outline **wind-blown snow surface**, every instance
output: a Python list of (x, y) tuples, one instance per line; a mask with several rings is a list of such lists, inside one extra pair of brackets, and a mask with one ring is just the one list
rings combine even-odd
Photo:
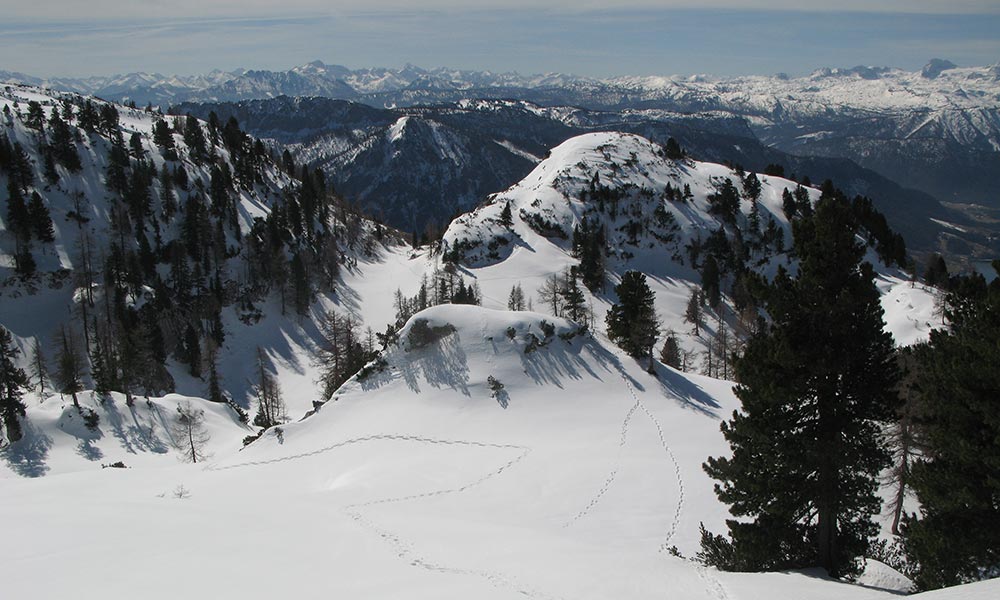
[[(731, 574), (703, 568), (664, 551), (674, 545), (688, 557), (696, 550), (699, 521), (718, 530), (725, 516), (699, 466), (706, 456), (726, 451), (717, 422), (737, 406), (727, 383), (659, 368), (655, 376), (570, 322), (538, 314), (502, 312), (476, 307), (442, 306), (417, 314), (433, 327), (451, 325), (455, 331), (424, 348), (410, 348), (407, 326), (384, 371), (344, 386), (333, 401), (310, 419), (275, 430), (241, 452), (219, 450), (209, 464), (68, 474), (33, 481), (13, 480), (0, 487), (0, 509), (19, 518), (8, 520), (0, 554), (5, 590), (11, 596), (105, 598), (175, 598), (179, 592), (205, 597), (499, 598), (890, 598), (890, 592), (829, 581), (814, 574)], [(505, 385), (491, 398), (489, 376)], [(543, 319), (555, 326), (551, 337), (542, 332)], [(527, 352), (533, 335), (539, 347)]]

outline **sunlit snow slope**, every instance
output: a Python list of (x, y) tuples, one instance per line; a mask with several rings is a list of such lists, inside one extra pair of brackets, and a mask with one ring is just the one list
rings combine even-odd
[[(570, 322), (538, 314), (502, 312), (476, 307), (444, 306), (419, 313), (402, 332), (400, 345), (388, 353), (386, 370), (347, 384), (316, 416), (271, 432), (241, 452), (220, 452), (206, 465), (120, 470), (6, 482), (0, 489), (0, 508), (20, 515), (5, 525), (5, 538), (19, 540), (0, 549), (6, 594), (44, 597), (118, 598), (138, 594), (148, 598), (174, 598), (180, 592), (206, 597), (505, 598), (891, 598), (890, 592), (829, 581), (812, 573), (755, 575), (719, 573), (668, 553), (674, 545), (687, 557), (695, 553), (699, 522), (719, 529), (725, 516), (699, 466), (706, 456), (725, 451), (717, 421), (736, 406), (728, 384), (660, 367), (654, 375)], [(416, 348), (409, 334), (420, 318), (444, 337)], [(172, 583), (153, 583), (159, 574), (168, 574)], [(504, 386), (492, 393), (489, 376)]]

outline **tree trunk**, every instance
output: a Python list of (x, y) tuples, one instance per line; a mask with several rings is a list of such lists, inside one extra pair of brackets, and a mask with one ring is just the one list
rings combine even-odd
[(900, 440), (901, 445), (900, 452), (900, 463), (897, 473), (897, 488), (893, 508), (893, 519), (890, 532), (894, 535), (899, 535), (899, 524), (901, 517), (905, 495), (906, 483), (908, 468), (908, 457), (910, 450), (908, 424), (905, 419), (900, 422), (901, 431)]
[(190, 448), (192, 462), (193, 464), (197, 463), (197, 454), (195, 444), (193, 437), (193, 426), (188, 426), (188, 433)]

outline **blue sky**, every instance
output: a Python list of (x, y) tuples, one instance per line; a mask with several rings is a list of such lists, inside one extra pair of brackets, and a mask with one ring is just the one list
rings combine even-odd
[[(166, 18), (157, 11), (115, 11), (112, 0), (99, 0), (88, 18), (67, 7), (59, 20), (27, 9), (0, 24), (0, 69), (45, 76), (75, 76), (143, 71), (188, 74), (241, 67), (282, 70), (314, 60), (352, 67), (418, 65), (529, 73), (558, 71), (598, 77), (635, 74), (803, 74), (822, 66), (886, 65), (917, 69), (932, 57), (947, 58), (963, 66), (1000, 63), (1000, 1), (937, 2), (842, 2), (850, 11), (788, 10), (795, 3), (780, 1), (754, 3), (731, 0), (713, 8), (691, 8), (684, 2), (634, 2), (624, 8), (602, 9), (599, 3), (584, 3), (586, 10), (564, 8), (559, 0), (537, 4), (545, 9), (530, 9), (514, 1), (508, 9), (500, 2), (437, 3), (436, 8), (404, 9), (376, 0), (333, 10), (319, 10), (306, 0), (291, 0), (292, 5), (281, 17), (253, 1), (206, 0), (200, 4), (220, 10), (181, 10)], [(242, 4), (245, 17), (222, 17), (223, 9)], [(155, 6), (148, 0), (135, 0), (127, 6)], [(188, 0), (174, 0), (183, 9)]]

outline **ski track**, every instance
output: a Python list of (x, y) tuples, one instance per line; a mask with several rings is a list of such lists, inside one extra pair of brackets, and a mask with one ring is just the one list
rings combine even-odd
[(219, 467), (211, 465), (204, 468), (209, 471), (217, 471), (266, 465), (301, 459), (356, 444), (383, 440), (493, 448), (521, 451), (516, 457), (499, 467), (472, 481), (461, 486), (422, 493), (385, 498), (344, 506), (343, 511), (360, 526), (372, 532), (393, 548), (398, 558), (407, 561), (411, 566), (435, 573), (477, 577), (484, 579), (494, 587), (511, 590), (525, 597), (543, 600), (563, 600), (562, 598), (545, 593), (524, 584), (510, 576), (490, 571), (454, 568), (431, 560), (418, 554), (413, 544), (403, 539), (400, 535), (378, 526), (362, 514), (361, 510), (368, 507), (430, 498), (443, 495), (460, 493), (482, 484), (506, 471), (520, 462), (530, 454), (531, 449), (523, 446), (458, 440), (445, 440), (405, 435), (380, 434), (350, 439), (312, 451), (263, 461), (252, 461)]

